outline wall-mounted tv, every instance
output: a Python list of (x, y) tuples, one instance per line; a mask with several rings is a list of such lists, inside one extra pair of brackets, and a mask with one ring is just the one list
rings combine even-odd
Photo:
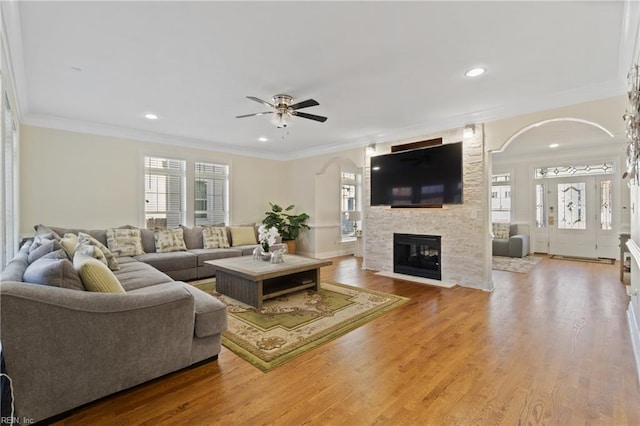
[(383, 205), (395, 207), (432, 207), (447, 204), (463, 204), (463, 151), (462, 142), (452, 143), (376, 156), (371, 158), (371, 206), (378, 206)]

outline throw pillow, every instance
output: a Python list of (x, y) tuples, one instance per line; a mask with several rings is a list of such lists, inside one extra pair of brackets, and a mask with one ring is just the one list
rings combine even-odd
[(186, 251), (186, 248), (183, 235), (183, 230), (180, 228), (173, 228), (169, 229), (159, 230), (154, 231), (155, 244), (157, 252), (162, 253), (178, 251)]
[(52, 252), (61, 248), (61, 244), (54, 240), (43, 240), (34, 250), (30, 250), (28, 257), (28, 264), (32, 263), (42, 257)]
[(82, 232), (78, 232), (78, 238), (79, 244), (87, 244), (97, 246), (102, 252), (106, 258), (109, 269), (114, 270), (118, 270), (120, 269), (117, 261), (115, 257), (106, 246), (96, 239), (90, 235)]
[(60, 243), (70, 259), (73, 259), (74, 252), (78, 243), (78, 235), (71, 233), (67, 233), (61, 238)]
[(203, 248), (207, 249), (212, 248), (229, 248), (230, 246), (227, 237), (226, 229), (223, 227), (205, 226), (207, 227), (203, 227), (202, 233), (203, 243)]
[(74, 254), (75, 257), (75, 253), (80, 253), (83, 255), (88, 256), (94, 258), (98, 260), (105, 265), (108, 266), (108, 262), (104, 254), (99, 247), (87, 244), (81, 243), (76, 247)]
[(257, 241), (254, 227), (246, 226), (241, 226), (235, 227), (230, 227), (231, 235), (231, 242), (233, 246), (249, 245), (253, 245), (257, 244)]
[(29, 249), (29, 253), (33, 252), (35, 250), (41, 246), (43, 244), (54, 239), (53, 234), (51, 233), (48, 233), (44, 234), (36, 234), (33, 239), (33, 243), (31, 245)]
[(84, 290), (84, 287), (78, 274), (71, 263), (68, 259), (61, 259), (51, 258), (47, 255), (40, 258), (28, 266), (23, 275), (23, 281), (25, 282), (58, 287), (79, 290)]
[(510, 224), (508, 223), (492, 223), (492, 228), (493, 234), (495, 239), (507, 239), (509, 238), (509, 234)]
[(46, 225), (39, 224), (34, 226), (34, 230), (36, 231), (36, 235), (50, 234), (54, 237), (52, 238), (58, 240), (62, 237), (56, 233), (56, 232)]
[(139, 229), (107, 229), (106, 232), (107, 242), (109, 250), (117, 256), (133, 256), (145, 254), (142, 245), (141, 233)]
[(109, 268), (98, 260), (92, 257), (86, 256), (80, 252), (76, 251), (73, 262), (73, 266), (78, 273), (84, 286), (88, 291), (110, 293), (125, 293), (124, 289), (117, 278)]
[(181, 224), (180, 227), (183, 231), (183, 236), (185, 243), (186, 249), (199, 249), (203, 248), (203, 228), (200, 226), (196, 226), (192, 228), (187, 227)]

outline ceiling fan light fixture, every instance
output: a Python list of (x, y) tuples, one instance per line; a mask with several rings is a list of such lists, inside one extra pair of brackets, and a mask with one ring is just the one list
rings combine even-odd
[(290, 126), (290, 114), (286, 112), (276, 112), (273, 116), (271, 122), (278, 128), (285, 128)]

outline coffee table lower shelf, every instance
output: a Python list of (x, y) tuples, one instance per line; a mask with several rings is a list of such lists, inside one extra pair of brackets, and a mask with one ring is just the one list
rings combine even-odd
[(260, 280), (249, 279), (219, 270), (216, 274), (216, 283), (217, 291), (228, 296), (257, 308), (261, 308), (263, 301), (290, 293), (306, 289), (310, 289), (317, 290), (319, 281), (319, 269), (312, 269), (312, 270)]

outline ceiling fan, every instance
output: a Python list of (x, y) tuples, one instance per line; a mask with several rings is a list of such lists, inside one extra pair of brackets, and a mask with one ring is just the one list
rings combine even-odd
[(262, 112), (237, 116), (235, 118), (242, 118), (270, 114), (274, 114), (272, 122), (276, 127), (281, 128), (288, 127), (291, 118), (295, 116), (321, 122), (325, 122), (327, 117), (297, 111), (300, 109), (320, 105), (316, 100), (310, 99), (293, 104), (293, 97), (285, 94), (279, 94), (272, 97), (272, 103), (263, 100), (252, 96), (247, 96), (247, 98), (256, 102), (263, 104), (272, 108), (271, 111)]

